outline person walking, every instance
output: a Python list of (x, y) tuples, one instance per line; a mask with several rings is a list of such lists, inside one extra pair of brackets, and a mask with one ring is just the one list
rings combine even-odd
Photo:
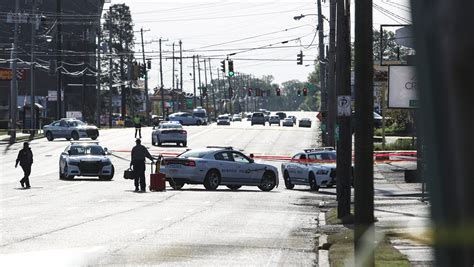
[(20, 181), (22, 188), (25, 188), (25, 184), (27, 189), (31, 188), (30, 187), (29, 177), (31, 173), (31, 167), (33, 163), (33, 154), (29, 146), (29, 142), (24, 142), (23, 147), (24, 148), (19, 151), (16, 161), (15, 167), (16, 169), (19, 163), (22, 168), (24, 173), (24, 176)]
[(139, 138), (142, 138), (141, 133), (141, 120), (140, 116), (136, 115), (135, 116), (133, 119), (134, 124), (135, 128), (135, 138), (137, 138), (137, 133), (139, 134)]
[(140, 139), (136, 139), (136, 146), (133, 147), (131, 154), (131, 161), (130, 166), (133, 166), (134, 180), (135, 188), (135, 192), (139, 192), (139, 186), (140, 188), (140, 192), (146, 192), (146, 188), (145, 171), (146, 170), (145, 163), (145, 158), (149, 158), (152, 162), (154, 159), (149, 152), (146, 147), (143, 146)]

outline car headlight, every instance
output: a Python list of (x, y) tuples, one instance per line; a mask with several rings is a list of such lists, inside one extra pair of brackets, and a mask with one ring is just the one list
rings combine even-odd
[(69, 161), (68, 164), (74, 166), (78, 166), (79, 164), (79, 162), (77, 161)]
[(321, 175), (325, 175), (329, 173), (329, 170), (323, 169), (319, 169), (316, 173), (316, 174)]

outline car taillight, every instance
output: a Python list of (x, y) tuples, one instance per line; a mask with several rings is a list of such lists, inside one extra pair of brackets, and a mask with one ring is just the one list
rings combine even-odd
[(195, 161), (187, 161), (183, 163), (185, 164), (183, 165), (188, 166), (195, 167), (196, 165)]

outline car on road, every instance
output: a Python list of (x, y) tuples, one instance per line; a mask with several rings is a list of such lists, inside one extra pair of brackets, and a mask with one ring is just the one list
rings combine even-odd
[(209, 121), (206, 109), (205, 109), (200, 106), (199, 106), (194, 109), (193, 110), (192, 115), (196, 117), (198, 117), (202, 119), (202, 124), (206, 125)]
[(280, 118), (276, 115), (272, 115), (270, 116), (268, 121), (270, 126), (273, 124), (278, 124), (276, 125), (280, 126)]
[(201, 125), (205, 124), (205, 122), (204, 118), (198, 117), (189, 113), (185, 112), (178, 112), (169, 115), (169, 121), (176, 121), (180, 123), (182, 125)]
[(103, 148), (98, 142), (71, 142), (60, 155), (59, 164), (59, 178), (69, 180), (74, 179), (75, 176), (85, 176), (92, 177), (97, 176), (101, 180), (112, 180), (114, 175), (114, 166), (111, 161), (107, 156), (107, 148)]
[(175, 143), (179, 146), (180, 144), (186, 147), (187, 145), (187, 131), (183, 129), (182, 125), (175, 121), (170, 122), (161, 122), (157, 129), (153, 130), (151, 138), (152, 142), (152, 145), (156, 145), (160, 146), (164, 143)]
[(265, 117), (264, 113), (260, 112), (255, 112), (252, 114), (251, 123), (252, 127), (255, 124), (260, 124), (265, 126)]
[(242, 121), (242, 118), (240, 114), (234, 114), (232, 117), (232, 121)]
[(285, 118), (284, 120), (283, 118), (282, 125), (282, 126), (293, 127), (294, 124), (292, 119), (290, 118)]
[(232, 124), (230, 122), (230, 117), (227, 115), (219, 115), (217, 119), (217, 125), (228, 125)]
[(48, 141), (52, 141), (56, 138), (64, 138), (68, 140), (78, 140), (81, 138), (90, 138), (95, 141), (99, 135), (99, 131), (97, 127), (93, 125), (89, 125), (85, 123), (80, 120), (71, 118), (63, 118), (65, 119), (58, 120), (44, 126), (43, 129), (44, 134)]
[(293, 122), (293, 124), (296, 124), (297, 118), (295, 116), (291, 115), (286, 118), (291, 118)]
[(207, 190), (216, 190), (220, 185), (224, 185), (232, 190), (236, 190), (243, 186), (256, 186), (263, 191), (271, 191), (274, 187), (278, 186), (278, 171), (276, 167), (267, 164), (255, 163), (253, 159), (236, 150), (231, 147), (208, 147), (201, 149), (189, 150), (175, 157), (167, 157), (162, 159), (160, 172), (165, 174), (166, 179), (172, 188), (176, 189), (180, 189), (186, 184), (203, 184)]
[(284, 176), (285, 186), (288, 189), (293, 189), (295, 185), (309, 185), (311, 190), (318, 191), (321, 186), (332, 187), (336, 182), (336, 151), (332, 148), (315, 148), (311, 149), (306, 149), (303, 151), (294, 155), (289, 162), (281, 163), (281, 170)]
[(254, 113), (249, 113), (247, 114), (246, 115), (247, 121), (251, 121), (252, 117), (252, 114)]
[(282, 112), (276, 112), (276, 114), (280, 119), (281, 120), (285, 119), (287, 117), (286, 113)]
[(309, 127), (310, 129), (311, 125), (311, 119), (307, 118), (303, 118), (299, 120), (299, 127)]

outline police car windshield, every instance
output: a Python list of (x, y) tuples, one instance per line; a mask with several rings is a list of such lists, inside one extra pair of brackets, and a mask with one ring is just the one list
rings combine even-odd
[(106, 153), (105, 152), (101, 146), (93, 145), (91, 146), (71, 146), (70, 150), (70, 154), (71, 156), (90, 155), (103, 155)]
[(175, 128), (182, 129), (182, 126), (178, 124), (163, 124), (158, 127), (164, 129)]
[(197, 150), (191, 150), (184, 153), (178, 156), (181, 158), (202, 158), (209, 153), (209, 151)]

